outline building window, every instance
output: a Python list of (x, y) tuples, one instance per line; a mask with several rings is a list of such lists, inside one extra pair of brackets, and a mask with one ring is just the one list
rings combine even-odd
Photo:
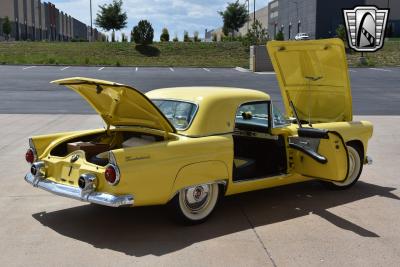
[(271, 13), (270, 18), (272, 19), (276, 17), (278, 17), (278, 11), (275, 11)]
[(273, 9), (278, 7), (279, 5), (279, 1), (274, 1), (276, 2), (272, 2), (270, 5), (270, 8)]

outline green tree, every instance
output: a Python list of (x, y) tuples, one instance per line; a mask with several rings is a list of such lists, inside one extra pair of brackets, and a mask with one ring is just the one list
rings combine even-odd
[[(126, 27), (127, 23), (127, 13), (122, 10), (123, 0), (113, 0), (113, 3), (109, 4), (100, 5), (99, 8), (100, 9), (98, 13), (95, 21), (95, 25), (107, 31), (112, 30), (114, 37), (115, 35), (115, 31), (118, 31)], [(115, 37), (111, 39), (114, 43)]]
[(284, 35), (282, 30), (280, 30), (275, 36), (275, 40), (282, 41), (284, 40)]
[(269, 39), (267, 31), (262, 25), (260, 21), (256, 20), (252, 25), (246, 35), (245, 40), (246, 45), (265, 45), (266, 43)]
[(191, 42), (189, 35), (187, 31), (184, 31), (184, 42)]
[(347, 38), (346, 34), (346, 30), (344, 25), (340, 24), (337, 28), (336, 30), (336, 34), (338, 38), (340, 38), (344, 42), (346, 43)]
[(128, 41), (127, 37), (125, 33), (122, 33), (121, 36), (122, 40), (120, 41), (124, 42), (127, 42)]
[(173, 38), (173, 42), (179, 42), (179, 40), (177, 35), (175, 32), (175, 37)]
[(10, 33), (11, 35), (11, 25), (10, 21), (8, 17), (5, 17), (2, 27), (3, 32), (5, 35), (6, 40), (10, 39), (9, 38)]
[(249, 19), (247, 11), (246, 4), (240, 4), (238, 0), (236, 2), (232, 3), (228, 3), (228, 5), (224, 12), (220, 11), (218, 12), (221, 16), (223, 20), (223, 30), (226, 36), (229, 32), (230, 33), (234, 36), (235, 32), (239, 30), (248, 20)]
[(136, 44), (146, 45), (154, 43), (153, 42), (154, 34), (154, 30), (150, 22), (146, 20), (143, 20), (139, 21), (138, 25), (134, 27), (131, 34), (133, 39)]
[(194, 39), (193, 37), (194, 42), (200, 42), (201, 41), (199, 37), (199, 33), (200, 32), (196, 31), (194, 33)]
[(170, 38), (169, 32), (167, 28), (163, 28), (162, 33), (160, 37), (160, 41), (163, 42), (169, 42)]

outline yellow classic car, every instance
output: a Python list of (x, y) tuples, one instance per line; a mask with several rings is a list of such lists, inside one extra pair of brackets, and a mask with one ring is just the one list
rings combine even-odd
[(319, 179), (335, 188), (344, 189), (356, 184), (364, 165), (372, 160), (367, 156), (368, 140), (372, 137), (373, 125), (366, 121), (353, 122), (351, 93), (347, 63), (343, 42), (337, 39), (326, 40), (288, 42), (270, 41), (267, 46), (278, 80), (286, 113), (281, 113), (272, 102), (269, 95), (260, 91), (236, 88), (204, 87), (169, 88), (156, 90), (143, 94), (134, 88), (118, 83), (79, 77), (59, 80), (52, 82), (68, 87), (83, 97), (103, 119), (107, 127), (103, 129), (61, 133), (31, 137), (25, 159), (32, 165), (30, 171), (24, 179), (34, 186), (61, 196), (112, 207), (168, 204), (177, 218), (184, 222), (193, 224), (205, 221), (211, 214), (220, 198), (224, 196), (315, 179)]

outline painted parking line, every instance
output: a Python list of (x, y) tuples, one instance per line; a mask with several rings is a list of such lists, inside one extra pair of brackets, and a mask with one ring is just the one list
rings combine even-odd
[(37, 66), (30, 66), (28, 67), (24, 67), (23, 70), (32, 69), (30, 68), (35, 68)]
[(171, 72), (174, 72), (175, 70), (173, 68), (169, 68)]
[(388, 72), (392, 72), (392, 70), (383, 69), (377, 68), (368, 68), (371, 70), (379, 71)]
[(204, 68), (202, 69), (208, 72), (210, 72), (210, 69), (206, 68)]
[(139, 69), (137, 66), (135, 69), (136, 73)]
[(255, 74), (262, 75), (275, 75), (275, 72), (255, 72)]
[(71, 67), (68, 66), (61, 69), (61, 71), (63, 71)]
[(250, 70), (242, 68), (243, 67), (236, 67), (235, 70), (241, 72), (250, 72)]
[(97, 70), (100, 71), (104, 69), (106, 67), (102, 67)]

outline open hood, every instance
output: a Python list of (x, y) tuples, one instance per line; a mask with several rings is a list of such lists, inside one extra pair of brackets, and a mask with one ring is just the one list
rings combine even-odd
[(276, 73), (287, 115), (293, 117), (293, 112), (290, 107), (289, 101), (292, 101), (297, 110), (300, 120), (316, 123), (321, 122), (352, 121), (352, 105), (351, 90), (347, 63), (344, 46), (343, 42), (339, 39), (327, 39), (323, 40), (301, 41), (272, 41), (268, 42), (267, 47), (274, 69)]
[(175, 128), (154, 104), (143, 94), (134, 88), (121, 84), (105, 81), (87, 78), (76, 77), (58, 80), (52, 82), (60, 85), (64, 85), (78, 93), (90, 104), (103, 119), (108, 126), (140, 126), (162, 130), (168, 132), (176, 132)]

